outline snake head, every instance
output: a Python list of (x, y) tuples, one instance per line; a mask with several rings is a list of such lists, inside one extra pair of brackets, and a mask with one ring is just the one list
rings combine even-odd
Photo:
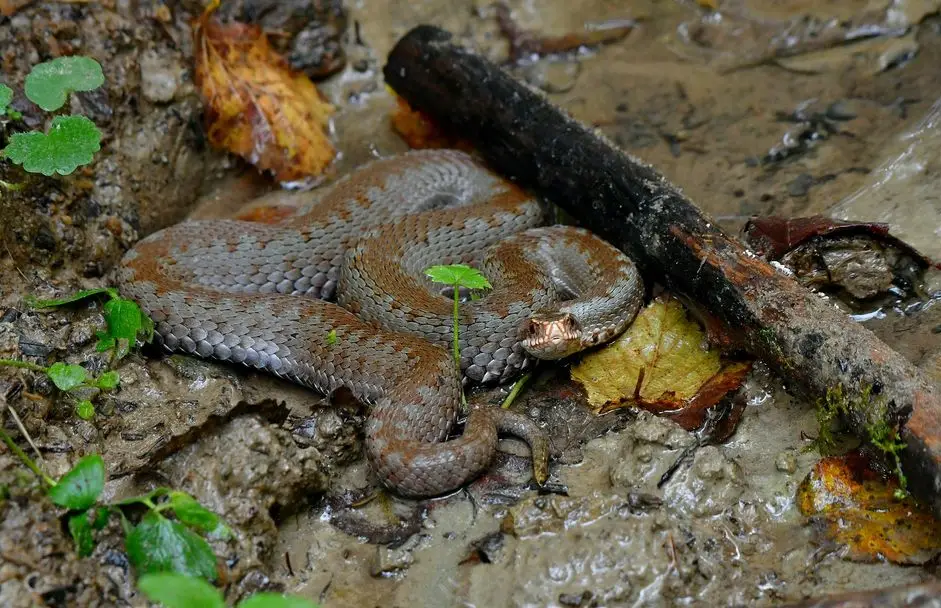
[(521, 345), (526, 352), (539, 359), (550, 360), (561, 359), (580, 351), (585, 348), (582, 339), (582, 331), (576, 319), (569, 313), (557, 312), (559, 313), (536, 313), (523, 322), (521, 329)]

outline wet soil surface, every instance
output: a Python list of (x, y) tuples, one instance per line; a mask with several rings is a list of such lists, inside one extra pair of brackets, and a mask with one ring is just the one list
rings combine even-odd
[[(33, 373), (0, 368), (4, 429), (19, 434), (6, 406), (15, 410), (51, 475), (63, 474), (83, 453), (103, 453), (110, 476), (106, 497), (128, 496), (161, 484), (184, 490), (227, 519), (236, 536), (213, 547), (226, 565), (230, 599), (262, 587), (291, 590), (331, 606), (448, 606), (775, 605), (833, 593), (934, 580), (933, 568), (850, 562), (839, 547), (820, 544), (795, 506), (795, 490), (820, 455), (804, 448), (818, 430), (813, 405), (789, 398), (781, 381), (758, 365), (739, 397), (748, 404), (739, 431), (725, 444), (688, 450), (698, 439), (668, 420), (630, 410), (595, 417), (563, 368), (547, 367), (512, 407), (538, 421), (552, 438), (551, 481), (566, 494), (543, 494), (532, 488), (526, 445), (507, 439), (488, 474), (453, 496), (419, 502), (390, 497), (359, 504), (376, 486), (361, 457), (362, 410), (261, 375), (146, 348), (121, 363), (121, 389), (100, 398), (95, 419), (85, 422), (47, 380)], [(509, 43), (498, 27), (498, 11), (486, 2), (286, 2), (228, 4), (228, 14), (288, 33), (278, 48), (314, 78), (338, 111), (333, 124), (340, 156), (331, 175), (338, 175), (373, 157), (407, 149), (388, 123), (395, 102), (381, 81), (380, 67), (396, 39), (417, 23), (431, 23), (446, 28), (666, 175), (732, 233), (752, 215), (825, 216), (890, 223), (893, 232), (930, 257), (941, 258), (941, 200), (939, 193), (941, 21), (938, 2), (851, 2), (719, 1), (719, 14), (693, 1), (509, 3), (510, 15), (522, 31), (551, 36), (634, 23), (627, 37), (595, 48), (508, 63)], [(103, 91), (73, 96), (72, 109), (89, 115), (105, 131), (103, 149), (94, 165), (67, 178), (26, 177), (7, 163), (0, 164), (0, 179), (26, 185), (0, 199), (0, 357), (76, 363), (98, 371), (107, 363), (93, 348), (103, 315), (97, 302), (48, 313), (26, 307), (24, 296), (50, 297), (108, 284), (111, 267), (137, 238), (188, 216), (219, 217), (274, 186), (243, 163), (209, 147), (202, 129), (202, 106), (193, 84), (191, 21), (202, 10), (199, 2), (0, 3), (0, 9), (25, 5), (0, 18), (3, 78), (19, 92), (29, 65), (64, 54), (91, 54), (104, 66), (107, 82)], [(141, 606), (117, 526), (106, 530), (91, 558), (77, 559), (57, 510), (41, 497), (34, 478), (5, 450), (0, 464), (0, 606)], [(845, 306), (904, 356), (941, 376), (941, 283), (930, 275), (914, 300), (883, 299)], [(33, 129), (42, 123), (33, 106), (18, 96), (13, 103)], [(506, 389), (472, 395), (472, 400), (498, 405)], [(667, 483), (658, 482), (681, 455), (687, 455)], [(882, 34), (847, 43), (861, 31)]]

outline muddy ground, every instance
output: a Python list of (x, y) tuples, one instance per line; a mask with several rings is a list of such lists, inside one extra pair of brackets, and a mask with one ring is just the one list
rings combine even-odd
[[(224, 517), (238, 534), (215, 548), (227, 567), (230, 599), (261, 587), (291, 590), (331, 606), (448, 606), (779, 605), (825, 594), (935, 580), (935, 567), (849, 562), (840, 548), (820, 542), (795, 507), (795, 490), (820, 455), (804, 449), (818, 430), (813, 405), (790, 398), (780, 380), (758, 364), (738, 398), (748, 403), (740, 428), (727, 443), (699, 448), (662, 489), (660, 476), (697, 437), (664, 419), (632, 411), (593, 416), (563, 368), (547, 367), (513, 407), (541, 423), (553, 439), (552, 481), (567, 486), (568, 496), (541, 495), (530, 488), (526, 447), (507, 439), (491, 472), (464, 491), (433, 501), (378, 500), (358, 509), (350, 506), (375, 488), (359, 451), (363, 415), (354, 404), (332, 405), (306, 390), (241, 370), (146, 349), (121, 364), (122, 389), (101, 397), (95, 419), (82, 421), (71, 403), (35, 373), (0, 369), (4, 429), (19, 433), (6, 405), (15, 410), (51, 475), (61, 474), (83, 453), (103, 453), (111, 475), (106, 494), (116, 498), (160, 484), (184, 489)], [(821, 215), (891, 223), (892, 231), (928, 255), (941, 259), (941, 82), (941, 20), (938, 1), (720, 1), (714, 13), (710, 1), (573, 2), (511, 2), (512, 15), (521, 28), (552, 36), (637, 19), (627, 38), (601, 47), (508, 65), (515, 74), (664, 174), (729, 230), (737, 233), (751, 215)], [(73, 97), (72, 109), (89, 115), (106, 133), (102, 152), (93, 166), (66, 178), (27, 177), (7, 163), (0, 164), (0, 179), (26, 184), (0, 201), (0, 355), (44, 363), (62, 360), (101, 370), (106, 363), (92, 348), (103, 314), (95, 302), (52, 313), (29, 310), (24, 295), (55, 296), (108, 283), (114, 262), (140, 237), (188, 216), (223, 216), (273, 185), (241, 161), (212, 149), (206, 142), (193, 75), (190, 21), (201, 9), (199, 2), (0, 3), (2, 78), (19, 92), (29, 65), (63, 54), (90, 54), (105, 67), (105, 90)], [(389, 126), (394, 101), (380, 79), (383, 59), (397, 38), (419, 22), (445, 27), (496, 61), (507, 62), (508, 43), (488, 2), (349, 1), (345, 16), (332, 2), (320, 2), (297, 23), (253, 0), (222, 9), (279, 30), (317, 24), (296, 58), (313, 76), (330, 73), (320, 88), (338, 109), (333, 125), (340, 156), (331, 175), (408, 148)], [(116, 525), (106, 531), (91, 558), (76, 558), (56, 512), (10, 452), (0, 451), (0, 606), (142, 606)], [(941, 312), (939, 281), (930, 278), (916, 298), (882, 300), (846, 308), (911, 360), (941, 376)], [(32, 128), (43, 120), (19, 93), (14, 105)], [(473, 396), (497, 404), (506, 390)], [(861, 32), (880, 34), (851, 42)]]

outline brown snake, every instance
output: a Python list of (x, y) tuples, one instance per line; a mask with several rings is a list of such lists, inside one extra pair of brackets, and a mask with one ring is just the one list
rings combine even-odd
[[(547, 215), (542, 205), (510, 182), (495, 175), (463, 152), (437, 150), (413, 152), (369, 163), (327, 187), (306, 193), (277, 193), (266, 198), (274, 204), (283, 196), (303, 201), (295, 214), (274, 224), (227, 220), (188, 221), (148, 236), (127, 253), (118, 272), (120, 291), (137, 300), (156, 323), (156, 338), (166, 349), (248, 365), (329, 394), (343, 386), (372, 407), (366, 425), (366, 453), (379, 478), (389, 487), (406, 496), (431, 496), (457, 489), (481, 473), (495, 454), (498, 430), (519, 435), (531, 444), (536, 481), (547, 478), (548, 444), (543, 432), (527, 417), (499, 408), (473, 408), (462, 436), (446, 441), (461, 409), (462, 378), (485, 384), (505, 382), (532, 365), (534, 358), (557, 359), (611, 339), (628, 327), (642, 302), (643, 286), (634, 264), (619, 251), (584, 230), (562, 226), (542, 227)], [(465, 262), (482, 270), (494, 289), (460, 305), (460, 371), (451, 356), (452, 299), (423, 274), (427, 266)]]

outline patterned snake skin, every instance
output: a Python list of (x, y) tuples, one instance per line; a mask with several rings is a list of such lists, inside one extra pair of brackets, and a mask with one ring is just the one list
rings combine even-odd
[[(642, 301), (643, 286), (633, 263), (620, 252), (582, 229), (561, 226), (545, 227), (545, 211), (539, 203), (462, 152), (417, 151), (371, 163), (313, 193), (274, 193), (260, 202), (303, 201), (294, 215), (273, 225), (231, 220), (188, 221), (142, 239), (124, 258), (117, 274), (122, 293), (137, 300), (156, 323), (157, 340), (167, 349), (252, 366), (328, 394), (342, 387), (372, 407), (366, 426), (366, 455), (385, 485), (405, 496), (431, 496), (457, 489), (484, 471), (495, 453), (498, 431), (516, 434), (531, 443), (536, 481), (546, 480), (548, 451), (545, 435), (528, 417), (498, 408), (474, 408), (470, 413), (462, 436), (446, 441), (461, 409), (462, 379), (492, 385), (509, 380), (532, 365), (534, 358), (556, 359), (615, 337), (632, 321)], [(460, 371), (451, 356), (452, 295), (423, 276), (428, 265), (464, 263), (480, 268), (493, 284), (493, 290), (460, 306)]]

